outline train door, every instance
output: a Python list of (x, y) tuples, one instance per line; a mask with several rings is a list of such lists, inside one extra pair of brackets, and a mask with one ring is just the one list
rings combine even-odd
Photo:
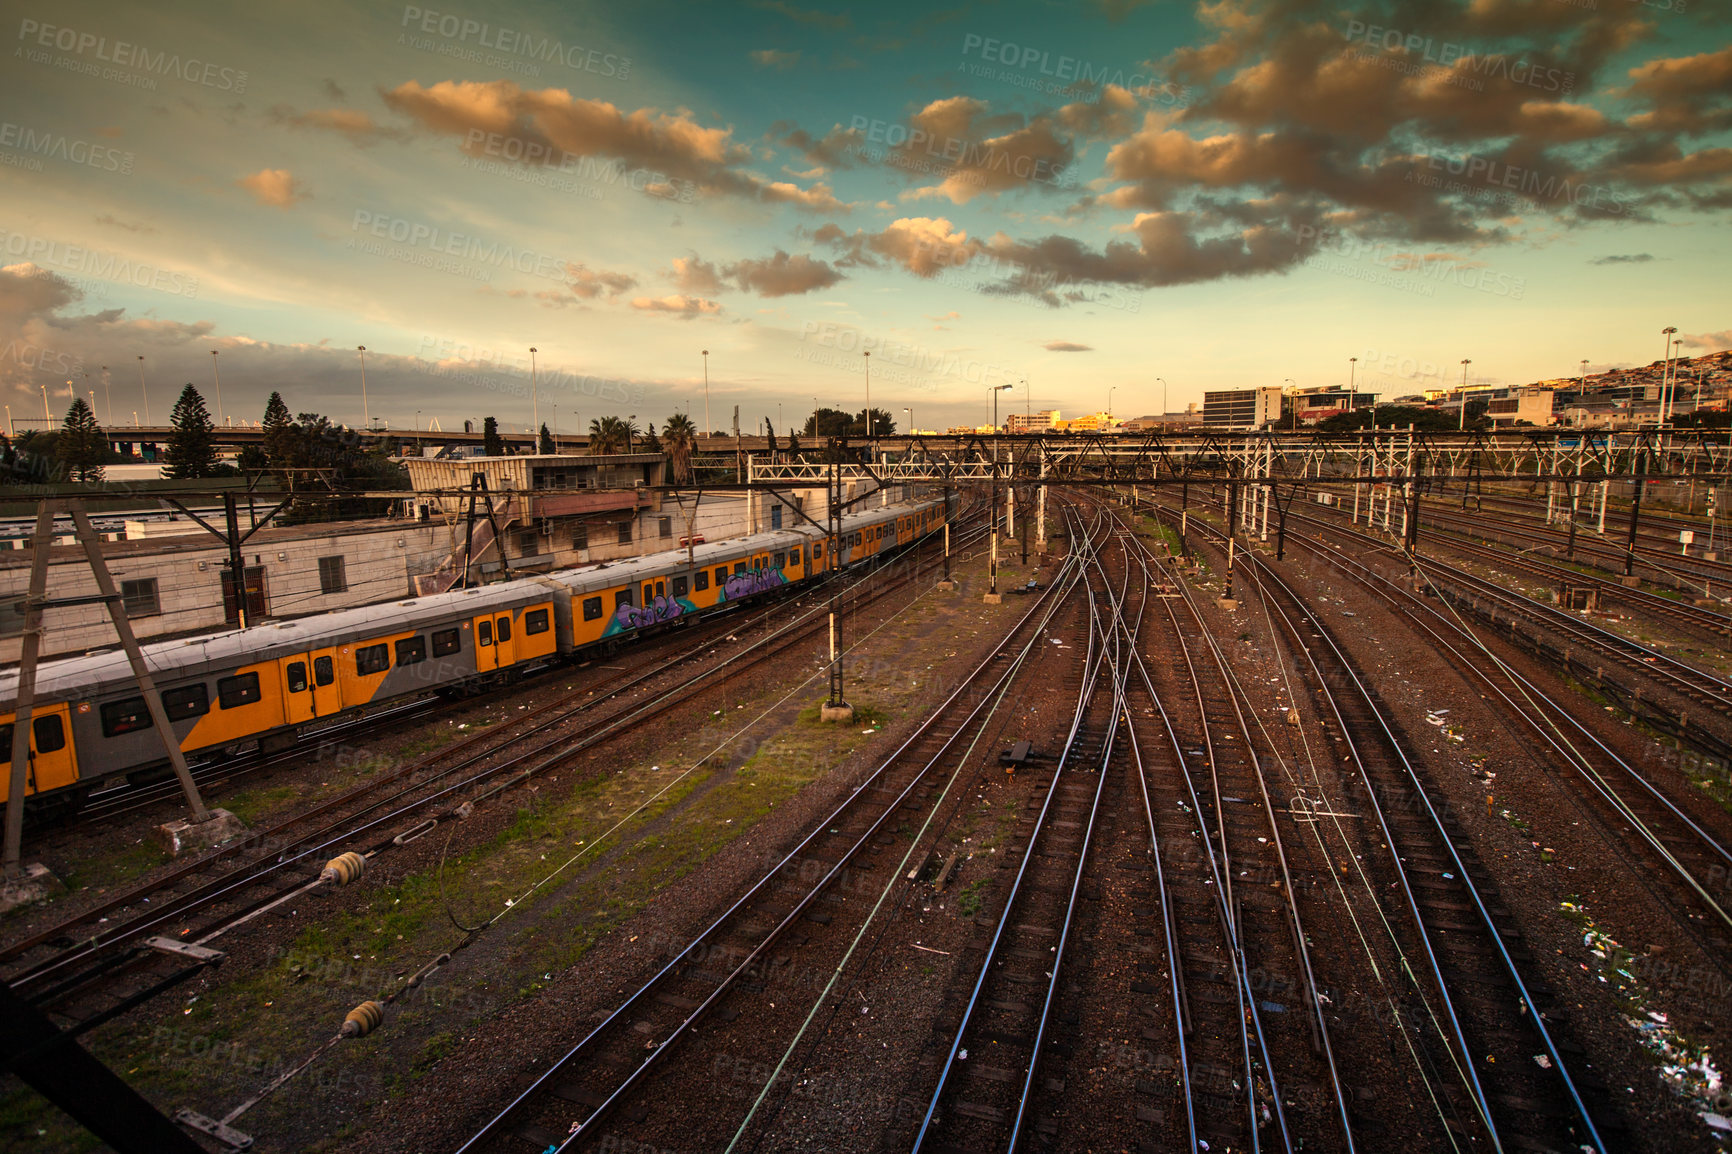
[(494, 622), (491, 615), (475, 619), (476, 657), (477, 672), (487, 672), (495, 670), (499, 664), (494, 635)]
[[(77, 776), (67, 704), (61, 703), (34, 708), (31, 723), (30, 760), (26, 778), (26, 795), (54, 790), (72, 784)], [(0, 802), (8, 799), (10, 786), (10, 761), (15, 714), (9, 713), (0, 718), (0, 744), (7, 756), (7, 772), (0, 784)]]
[(305, 655), (297, 655), (279, 660), (278, 665), (284, 709), (284, 724), (294, 725), (311, 720), (316, 716), (311, 675), (311, 660)]
[(494, 620), (495, 660), (498, 666), (503, 667), (515, 663), (515, 643), (513, 637), (513, 621), (510, 611), (497, 615)]
[(311, 678), (314, 715), (318, 717), (329, 717), (341, 712), (343, 705), (336, 669), (337, 650), (333, 647), (310, 652), (307, 656)]

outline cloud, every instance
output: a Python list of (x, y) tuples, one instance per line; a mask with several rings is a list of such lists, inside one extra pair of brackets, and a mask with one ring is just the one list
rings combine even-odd
[(104, 213), (94, 218), (95, 223), (106, 225), (136, 233), (154, 233), (158, 230), (154, 226), (143, 223), (122, 220), (108, 213)]
[(813, 240), (831, 245), (844, 254), (836, 261), (837, 267), (879, 267), (880, 261), (887, 261), (923, 278), (931, 279), (945, 269), (965, 265), (981, 252), (981, 245), (944, 218), (913, 217), (898, 219), (875, 234), (860, 230), (848, 235), (832, 222), (813, 233)]
[(780, 71), (787, 71), (800, 61), (801, 51), (786, 51), (771, 49), (753, 50), (749, 55), (754, 64), (760, 68), (771, 68)]
[(909, 118), (908, 141), (890, 151), (885, 164), (908, 174), (930, 174), (942, 177), (938, 184), (924, 187), (911, 194), (914, 198), (941, 197), (962, 205), (983, 194), (995, 195), (1036, 184), (1056, 184), (1074, 159), (1074, 147), (1047, 116), (1026, 119), (1017, 114), (993, 114), (985, 102), (966, 95), (932, 101)]
[(1061, 340), (1051, 340), (1042, 345), (1045, 350), (1055, 352), (1081, 352), (1094, 351), (1092, 346)]
[(715, 266), (695, 256), (688, 258), (676, 258), (672, 261), (675, 284), (682, 292), (703, 295), (714, 295), (723, 290), (723, 283)]
[(808, 162), (827, 168), (847, 169), (853, 167), (855, 153), (865, 141), (865, 134), (857, 128), (844, 128), (839, 124), (834, 125), (822, 138), (814, 138), (807, 132), (786, 121), (781, 121), (771, 126), (771, 136), (783, 144), (800, 151)]
[(811, 9), (803, 9), (783, 0), (754, 0), (754, 7), (777, 13), (798, 24), (835, 31), (844, 31), (853, 27), (851, 18), (847, 12), (830, 13)]
[(682, 295), (671, 295), (657, 298), (643, 297), (634, 298), (630, 303), (632, 308), (647, 312), (669, 314), (688, 320), (700, 315), (713, 315), (721, 312), (721, 305), (714, 301)]
[(364, 146), (383, 140), (407, 140), (410, 134), (402, 129), (378, 124), (370, 115), (359, 110), (339, 108), (329, 109), (316, 109), (301, 113), (288, 106), (280, 105), (270, 109), (268, 115), (274, 122), (291, 128), (333, 132), (345, 137), (357, 145)]
[(1711, 352), (1732, 349), (1732, 329), (1699, 334), (1684, 334), (1679, 338), (1684, 346)]
[(587, 300), (595, 299), (605, 294), (611, 299), (635, 287), (638, 283), (637, 279), (627, 274), (602, 270), (592, 270), (580, 262), (566, 264), (566, 273), (570, 279), (571, 291), (574, 296)]
[(806, 293), (829, 287), (845, 278), (828, 263), (803, 254), (792, 256), (779, 249), (769, 258), (743, 260), (729, 264), (724, 271), (742, 290), (754, 292), (763, 297), (776, 297)]
[(1626, 264), (1635, 263), (1647, 263), (1656, 259), (1652, 254), (1646, 253), (1622, 254), (1609, 255), (1591, 260), (1589, 264), (1598, 265)]
[(847, 210), (826, 186), (807, 189), (783, 182), (772, 182), (744, 168), (752, 159), (751, 150), (733, 139), (732, 129), (702, 126), (684, 112), (669, 114), (649, 107), (627, 112), (608, 102), (575, 97), (566, 89), (525, 90), (507, 79), (484, 82), (444, 81), (426, 87), (412, 80), (382, 94), (387, 105), (428, 132), (457, 137), (465, 154), (482, 158), (505, 147), (500, 140), (515, 142), (513, 149), (525, 164), (545, 163), (563, 153), (575, 157), (614, 158), (631, 169), (646, 169), (675, 179), (690, 181), (704, 192), (821, 211)]
[(268, 206), (286, 209), (311, 196), (302, 182), (286, 169), (265, 169), (240, 179), (237, 184), (251, 192), (258, 202)]

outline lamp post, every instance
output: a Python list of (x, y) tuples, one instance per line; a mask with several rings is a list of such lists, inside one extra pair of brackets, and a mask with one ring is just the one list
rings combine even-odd
[(214, 349), (210, 351), (213, 358), (213, 376), (215, 383), (215, 390), (217, 406), (218, 427), (224, 424), (223, 406), (220, 389), (220, 373), (218, 369), (218, 350)]
[(701, 435), (708, 436), (713, 428), (711, 423), (709, 384), (707, 369), (707, 358), (709, 354), (707, 349), (702, 349), (701, 353), (703, 360), (703, 364), (706, 426)]
[(1663, 368), (1659, 418), (1660, 425), (1664, 426), (1669, 419), (1670, 399), (1669, 381), (1670, 369), (1671, 335), (1677, 331), (1676, 326), (1669, 326), (1663, 329)]
[(1674, 339), (1672, 343), (1672, 388), (1671, 392), (1674, 402), (1669, 408), (1669, 416), (1670, 409), (1675, 407), (1675, 397), (1681, 364), (1679, 364), (1681, 339)]
[(364, 427), (370, 427), (370, 411), (368, 405), (365, 382), (365, 359), (366, 345), (357, 346), (360, 360), (361, 387), (364, 413)]
[(534, 430), (537, 442), (537, 449), (539, 449), (539, 435), (541, 424), (539, 420), (538, 389), (536, 366), (537, 347), (531, 346), (529, 350), (531, 354), (532, 364), (532, 417), (534, 424)]
[(908, 427), (906, 431), (906, 435), (912, 436), (914, 432), (914, 424), (912, 418), (912, 411), (911, 406), (905, 406), (904, 411), (908, 416)]
[[(143, 401), (144, 419), (145, 424), (151, 424), (148, 403), (148, 396), (145, 382), (144, 365), (144, 355), (138, 355), (141, 389), (141, 396)], [(135, 425), (137, 422), (137, 415), (135, 411)]]
[(1466, 393), (1467, 365), (1471, 364), (1471, 359), (1464, 358), (1460, 363), (1463, 367), (1462, 372), (1461, 399), (1459, 409), (1458, 431), (1465, 431), (1465, 411), (1467, 402)]
[(104, 364), (101, 368), (105, 395), (105, 409), (107, 417), (107, 424), (112, 425), (112, 400), (110, 379), (108, 367)]
[(44, 405), (45, 421), (49, 429), (52, 429), (52, 421), (46, 385), (40, 386)]
[(1351, 418), (1356, 412), (1356, 364), (1358, 357), (1350, 357), (1350, 394), (1348, 414)]
[(1156, 381), (1163, 385), (1162, 424), (1166, 423), (1165, 419), (1169, 412), (1168, 395), (1168, 389), (1167, 382), (1161, 377), (1157, 377)]
[(1291, 431), (1296, 432), (1297, 424), (1298, 407), (1297, 400), (1297, 385), (1295, 380), (1291, 378), (1284, 378), (1282, 383), (1293, 385), (1294, 389), (1293, 397), (1294, 401), (1292, 411)]
[(870, 401), (870, 350), (864, 350), (863, 355), (865, 385), (866, 419), (866, 435), (870, 444), (873, 436), (873, 426), (872, 409)]
[(1581, 372), (1579, 378), (1579, 386), (1585, 390), (1585, 377), (1588, 364), (1588, 359), (1585, 358), (1580, 361), (1581, 367)]
[(1112, 409), (1112, 395), (1117, 386), (1109, 386), (1108, 402), (1105, 414), (1106, 420), (1103, 426), (1103, 431), (1105, 431), (1105, 426), (1110, 426)]
[(988, 598), (995, 603), (998, 599), (997, 580), (999, 529), (999, 510), (997, 498), (997, 470), (999, 450), (997, 409), (998, 405), (998, 392), (1013, 388), (1011, 384), (989, 386), (993, 402), (993, 436), (990, 511), (992, 530), (990, 560), (990, 584)]

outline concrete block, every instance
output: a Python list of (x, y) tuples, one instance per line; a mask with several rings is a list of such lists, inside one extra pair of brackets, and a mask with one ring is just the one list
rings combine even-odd
[(947, 592), (954, 591), (957, 587), (957, 582), (953, 580), (942, 580), (937, 583), (937, 590)]
[(0, 885), (0, 915), (13, 909), (44, 900), (60, 884), (51, 871), (39, 863), (25, 863), (18, 877), (6, 878)]
[(1222, 597), (1216, 599), (1217, 606), (1224, 610), (1235, 610), (1239, 607), (1237, 599)]
[(227, 810), (216, 808), (208, 810), (208, 821), (194, 822), (189, 818), (177, 819), (157, 827), (157, 834), (170, 854), (176, 857), (220, 844), (243, 834), (246, 828), (239, 818)]
[(987, 604), (1000, 604), (1002, 601), (1002, 594), (990, 592), (983, 595), (983, 601)]
[(1619, 576), (1618, 580), (1622, 586), (1633, 588), (1640, 586), (1640, 578), (1636, 576), (1632, 575), (1630, 576)]
[(855, 710), (851, 705), (844, 703), (834, 705), (826, 703), (821, 706), (820, 718), (822, 722), (851, 724), (855, 719)]

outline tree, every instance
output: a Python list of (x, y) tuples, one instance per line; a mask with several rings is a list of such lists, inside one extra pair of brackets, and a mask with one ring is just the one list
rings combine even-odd
[(640, 451), (654, 453), (659, 453), (663, 451), (660, 439), (659, 439), (653, 422), (649, 422), (646, 427), (644, 442)]
[(272, 469), (288, 468), (295, 453), (298, 431), (289, 411), (279, 392), (273, 391), (268, 398), (262, 421), (262, 445), (265, 458)]
[(685, 413), (676, 413), (663, 424), (662, 442), (670, 457), (674, 484), (683, 484), (691, 479), (692, 471), (691, 462), (697, 436), (696, 426)]
[(835, 437), (847, 434), (852, 420), (851, 415), (844, 411), (826, 407), (817, 409), (806, 423), (804, 431), (807, 435), (818, 437)]
[(778, 446), (774, 426), (770, 419), (766, 416), (765, 420), (767, 436), (767, 448), (772, 453), (776, 451)]
[(103, 464), (108, 455), (105, 438), (88, 403), (82, 398), (75, 398), (66, 415), (55, 445), (55, 452), (58, 459), (79, 482), (101, 481), (103, 477)]
[(540, 426), (537, 450), (539, 454), (553, 454), (557, 452), (553, 437), (547, 425), (544, 423)]
[(627, 452), (632, 438), (637, 430), (629, 421), (610, 415), (591, 420), (588, 450), (591, 455), (611, 454)]
[(506, 455), (505, 445), (498, 431), (498, 424), (496, 418), (492, 416), (484, 417), (483, 430), (483, 444), (484, 454), (489, 457), (493, 457)]
[(165, 454), (168, 462), (167, 476), (176, 479), (211, 477), (218, 471), (211, 418), (201, 395), (189, 382), (184, 388), (171, 414), (172, 432), (169, 436)]

